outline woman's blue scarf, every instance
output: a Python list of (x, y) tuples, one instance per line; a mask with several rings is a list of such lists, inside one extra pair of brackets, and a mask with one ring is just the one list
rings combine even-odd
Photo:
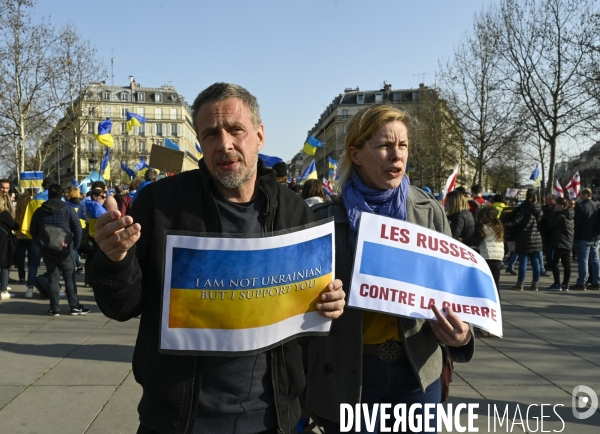
[(361, 212), (367, 212), (391, 217), (403, 220), (407, 219), (406, 208), (406, 202), (410, 186), (410, 182), (406, 173), (403, 177), (400, 186), (394, 189), (386, 190), (378, 190), (372, 189), (366, 186), (356, 172), (353, 172), (351, 178), (343, 185), (342, 192), (343, 201), (347, 211), (350, 227), (352, 231), (357, 231), (360, 219)]

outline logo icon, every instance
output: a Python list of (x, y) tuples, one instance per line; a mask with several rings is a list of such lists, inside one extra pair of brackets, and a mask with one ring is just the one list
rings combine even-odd
[[(582, 385), (574, 387), (572, 394), (572, 411), (575, 418), (580, 419), (586, 419), (592, 416), (598, 408), (598, 397), (594, 391), (589, 387)], [(585, 411), (581, 411), (586, 408), (589, 403), (590, 407)]]

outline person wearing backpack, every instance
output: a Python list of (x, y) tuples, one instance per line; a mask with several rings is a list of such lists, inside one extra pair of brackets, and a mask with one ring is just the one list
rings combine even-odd
[(82, 236), (82, 231), (79, 219), (74, 209), (62, 200), (63, 191), (59, 185), (53, 184), (48, 187), (48, 201), (35, 211), (32, 217), (30, 230), (32, 237), (40, 247), (41, 253), (47, 268), (50, 306), (49, 315), (54, 316), (60, 316), (59, 298), (60, 294), (59, 280), (61, 272), (65, 283), (65, 290), (70, 308), (70, 315), (83, 315), (89, 313), (89, 309), (84, 308), (79, 302), (76, 290), (74, 275), (75, 271), (75, 253), (79, 247)]

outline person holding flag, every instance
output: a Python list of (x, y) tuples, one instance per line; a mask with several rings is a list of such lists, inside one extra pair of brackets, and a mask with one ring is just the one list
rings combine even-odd
[[(350, 309), (338, 320), (333, 322), (330, 335), (310, 342), (307, 353), (308, 365), (305, 407), (319, 418), (327, 434), (340, 432), (340, 404), (356, 405), (360, 402), (372, 411), (375, 404), (383, 403), (400, 404), (438, 404), (442, 398), (442, 386), (440, 378), (444, 358), (440, 344), (444, 345), (455, 362), (468, 362), (474, 354), (474, 340), (470, 327), (447, 307), (444, 314), (433, 304), (432, 309), (438, 321), (402, 318), (387, 314)], [(336, 275), (346, 286), (350, 286), (359, 220), (366, 213), (375, 213), (410, 222), (450, 235), (450, 228), (443, 209), (437, 201), (420, 189), (412, 186), (405, 172), (408, 158), (410, 118), (408, 114), (394, 106), (377, 104), (359, 111), (348, 123), (344, 153), (339, 164), (338, 200), (316, 205), (312, 209), (320, 220), (333, 215), (335, 222)], [(437, 273), (439, 270), (423, 270), (423, 273)], [(435, 417), (431, 424), (436, 427)]]

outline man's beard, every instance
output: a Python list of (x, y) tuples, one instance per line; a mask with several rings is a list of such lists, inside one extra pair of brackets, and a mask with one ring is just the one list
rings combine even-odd
[[(258, 156), (252, 165), (248, 165), (242, 154), (235, 151), (223, 155), (215, 161), (215, 173), (213, 173), (214, 178), (224, 187), (228, 189), (238, 189), (248, 181), (256, 171)], [(240, 164), (239, 170), (235, 171), (235, 170), (223, 172), (218, 172), (218, 163), (225, 160), (230, 160), (235, 158)]]

